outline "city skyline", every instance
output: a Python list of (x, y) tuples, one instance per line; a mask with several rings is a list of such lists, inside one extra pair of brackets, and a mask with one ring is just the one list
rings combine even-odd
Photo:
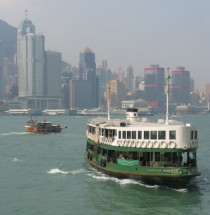
[(143, 76), (144, 69), (151, 64), (157, 64), (165, 68), (169, 67), (171, 72), (179, 66), (185, 66), (191, 73), (191, 77), (195, 79), (195, 87), (204, 90), (204, 82), (210, 82), (210, 77), (208, 77), (208, 70), (210, 67), (208, 57), (210, 46), (209, 36), (210, 32), (208, 21), (210, 17), (208, 10), (210, 7), (210, 2), (206, 0), (200, 2), (193, 0), (178, 1), (154, 0), (144, 1), (146, 0), (128, 2), (123, 0), (109, 1), (111, 0), (103, 1), (89, 0), (84, 2), (80, 0), (74, 1), (69, 1), (63, 0), (62, 3), (54, 0), (19, 0), (18, 2), (13, 0), (1, 0), (0, 5), (0, 9), (1, 19), (16, 27), (18, 27), (21, 20), (25, 18), (25, 9), (28, 9), (28, 17), (36, 26), (37, 32), (45, 35), (46, 39), (46, 49), (61, 52), (64, 60), (72, 65), (78, 67), (80, 51), (85, 47), (90, 47), (92, 51), (96, 54), (96, 63), (97, 67), (101, 65), (101, 61), (105, 59), (108, 61), (108, 67), (115, 71), (120, 67), (125, 71), (128, 66), (132, 65), (134, 69), (134, 74)]

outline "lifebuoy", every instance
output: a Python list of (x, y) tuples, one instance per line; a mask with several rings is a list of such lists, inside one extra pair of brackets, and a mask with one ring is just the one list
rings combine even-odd
[(131, 147), (134, 147), (132, 148), (136, 147), (136, 145), (135, 141), (132, 141), (131, 143)]
[(153, 143), (150, 141), (148, 141), (147, 144), (147, 148), (152, 148), (153, 147)]
[(144, 141), (142, 141), (141, 147), (144, 148), (145, 148), (147, 143)]
[(174, 141), (170, 141), (169, 143), (169, 147), (172, 149), (176, 148), (176, 143)]
[(158, 141), (154, 141), (153, 146), (155, 148), (159, 148), (160, 144)]
[(167, 148), (167, 142), (163, 141), (161, 143), (161, 148)]
[(137, 141), (136, 147), (139, 148), (141, 147), (141, 141)]

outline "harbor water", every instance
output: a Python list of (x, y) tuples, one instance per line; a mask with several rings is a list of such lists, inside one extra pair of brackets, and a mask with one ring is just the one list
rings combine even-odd
[[(74, 215), (104, 215), (109, 214), (113, 215), (162, 214), (186, 214), (195, 215), (200, 214), (204, 215), (210, 214), (210, 133), (210, 115), (184, 115), (183, 121), (196, 126), (198, 130), (199, 147), (197, 153), (197, 160), (199, 169), (201, 175), (193, 180), (186, 188), (180, 189), (174, 189), (155, 185), (151, 186), (138, 181), (127, 179), (119, 179), (105, 175), (97, 171), (87, 164), (83, 158), (83, 154), (85, 150), (86, 140), (85, 133), (87, 120), (91, 117), (85, 116), (50, 116), (46, 117), (47, 120), (68, 127), (63, 129), (62, 133), (54, 134), (32, 134), (24, 132), (24, 126), (29, 117), (25, 116), (0, 116), (0, 215), (65, 215), (69, 214)], [(37, 116), (36, 120), (43, 120), (43, 117)]]

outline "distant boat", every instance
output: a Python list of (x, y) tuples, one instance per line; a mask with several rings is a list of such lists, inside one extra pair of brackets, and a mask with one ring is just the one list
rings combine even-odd
[(57, 124), (52, 124), (52, 123), (45, 120), (40, 122), (39, 122), (36, 120), (30, 119), (25, 126), (25, 130), (26, 132), (37, 133), (59, 133), (63, 130), (62, 129), (61, 125)]

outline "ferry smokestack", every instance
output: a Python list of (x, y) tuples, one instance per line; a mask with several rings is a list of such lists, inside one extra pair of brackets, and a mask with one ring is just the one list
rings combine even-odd
[(138, 109), (136, 108), (128, 108), (126, 112), (126, 115), (127, 119), (131, 121), (132, 122), (136, 122), (138, 119)]

